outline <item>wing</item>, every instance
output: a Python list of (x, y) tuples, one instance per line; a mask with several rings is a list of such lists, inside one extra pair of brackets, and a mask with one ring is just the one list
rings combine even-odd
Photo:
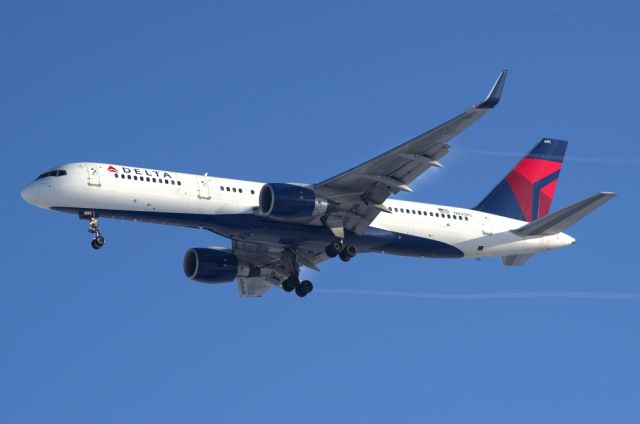
[(232, 251), (241, 261), (250, 265), (251, 271), (249, 275), (237, 277), (239, 293), (241, 297), (252, 297), (261, 296), (272, 286), (281, 287), (283, 281), (290, 276), (298, 273), (301, 267), (307, 267), (318, 271), (317, 264), (327, 258), (321, 246), (286, 246), (274, 244), (259, 243), (233, 240)]
[(502, 71), (485, 100), (445, 123), (385, 153), (343, 173), (315, 185), (314, 190), (337, 205), (338, 212), (327, 218), (325, 223), (339, 238), (343, 227), (361, 235), (381, 211), (389, 212), (383, 203), (390, 195), (403, 191), (412, 191), (408, 185), (431, 167), (442, 167), (439, 160), (448, 153), (449, 146), (448, 142), (493, 108), (500, 100), (508, 71)]

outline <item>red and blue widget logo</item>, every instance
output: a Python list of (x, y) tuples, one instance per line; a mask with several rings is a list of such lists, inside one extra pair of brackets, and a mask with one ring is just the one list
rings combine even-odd
[(542, 139), (516, 166), (492, 191), (475, 209), (485, 212), (515, 219), (531, 222), (548, 214), (555, 191), (568, 141), (549, 139)]

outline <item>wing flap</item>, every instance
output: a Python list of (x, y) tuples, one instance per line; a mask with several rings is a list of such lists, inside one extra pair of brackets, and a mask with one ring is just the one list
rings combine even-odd
[(237, 282), (239, 293), (241, 297), (259, 297), (263, 295), (266, 291), (276, 283), (271, 281), (268, 277), (238, 277)]
[(324, 253), (324, 247), (302, 245), (294, 246), (233, 240), (232, 251), (242, 262), (249, 265), (251, 271), (245, 276), (237, 277), (237, 283), (240, 297), (254, 297), (261, 296), (272, 286), (280, 287), (283, 281), (289, 276), (294, 274), (303, 266), (318, 271), (317, 264), (328, 258)]

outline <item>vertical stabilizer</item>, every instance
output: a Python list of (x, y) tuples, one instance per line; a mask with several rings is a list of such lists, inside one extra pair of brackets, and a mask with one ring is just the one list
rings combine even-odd
[(545, 138), (540, 141), (516, 166), (474, 209), (483, 212), (531, 222), (548, 214), (554, 194), (568, 141)]

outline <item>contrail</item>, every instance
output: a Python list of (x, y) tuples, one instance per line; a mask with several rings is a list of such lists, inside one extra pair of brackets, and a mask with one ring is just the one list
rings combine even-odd
[(437, 300), (479, 300), (502, 299), (584, 299), (607, 300), (640, 300), (640, 293), (608, 292), (562, 292), (558, 291), (544, 292), (503, 292), (481, 293), (468, 293), (464, 294), (416, 292), (388, 291), (345, 289), (323, 289), (317, 291), (320, 293), (334, 295), (360, 295), (415, 298)]
[[(595, 163), (618, 164), (636, 165), (640, 163), (640, 158), (599, 158), (589, 157), (569, 156), (565, 156), (564, 160), (579, 162)], [(476, 154), (495, 156), (503, 156), (522, 157), (524, 153), (495, 151), (475, 149), (463, 147), (456, 147), (456, 149)]]

